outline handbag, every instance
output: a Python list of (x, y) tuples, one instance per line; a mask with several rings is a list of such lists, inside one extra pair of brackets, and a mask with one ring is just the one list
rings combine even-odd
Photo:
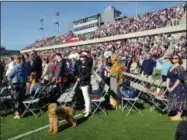
[(121, 95), (123, 96), (121, 97), (128, 98), (134, 98), (138, 95), (131, 89), (123, 89)]

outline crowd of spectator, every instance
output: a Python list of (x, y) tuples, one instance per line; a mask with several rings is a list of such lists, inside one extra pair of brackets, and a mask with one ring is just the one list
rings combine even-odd
[(146, 13), (142, 15), (139, 15), (135, 17), (125, 18), (123, 18), (119, 20), (111, 22), (101, 26), (94, 34), (93, 32), (92, 38), (97, 38), (109, 36), (112, 36), (120, 34), (125, 34), (133, 32), (142, 31), (152, 29), (161, 28), (166, 26), (167, 24), (172, 25), (178, 25), (181, 19), (185, 12), (184, 6), (175, 6), (177, 7), (172, 7), (165, 9), (153, 12)]
[(186, 39), (186, 34), (183, 34), (179, 39), (174, 47), (174, 53), (177, 54), (183, 58), (185, 58), (187, 53), (187, 47), (186, 49), (187, 42), (186, 41), (187, 37)]
[(37, 41), (33, 44), (30, 45), (23, 49), (30, 49), (43, 47), (48, 46), (58, 45), (61, 44), (73, 42), (70, 40), (74, 40), (74, 42), (79, 40), (77, 35), (76, 37), (73, 33), (74, 32), (70, 32), (67, 34), (62, 34), (64, 35), (50, 37)]
[[(118, 65), (118, 71), (122, 72), (123, 71), (129, 72), (135, 74), (141, 74), (144, 76), (151, 77), (155, 74), (155, 70), (158, 62), (162, 65), (161, 70), (162, 80), (165, 81), (167, 76), (168, 70), (172, 67), (173, 61), (181, 59), (186, 53), (186, 38), (183, 33), (177, 40), (176, 36), (168, 34), (162, 34), (160, 35), (148, 36), (136, 38), (100, 43), (78, 46), (54, 49), (36, 52), (37, 51), (32, 51), (31, 55), (27, 54), (17, 57), (10, 57), (8, 61), (1, 61), (0, 64), (1, 75), (0, 76), (0, 82), (5, 77), (11, 78), (13, 71), (19, 71), (19, 69), (23, 69), (21, 63), (26, 68), (24, 74), (29, 75), (28, 73), (31, 73), (31, 76), (37, 79), (41, 79), (43, 83), (56, 80), (56, 82), (61, 81), (64, 74), (68, 73), (72, 73), (75, 69), (77, 65), (80, 66), (77, 62), (82, 55), (87, 55), (88, 60), (92, 60), (89, 64), (82, 57), (80, 61), (84, 60), (85, 64), (91, 68), (93, 64), (93, 69), (103, 78), (105, 78), (105, 81), (109, 81), (110, 74), (110, 70), (114, 70), (114, 72)], [(62, 61), (63, 65), (66, 65), (66, 69), (64, 69), (60, 80), (55, 74), (62, 68), (60, 64), (62, 59), (67, 61), (66, 62)], [(168, 47), (174, 47), (174, 55), (170, 56), (168, 55), (166, 56), (164, 55)], [(90, 112), (90, 105), (87, 108), (87, 114), (84, 116), (88, 116)], [(18, 77), (11, 80), (14, 82), (20, 78)], [(16, 114), (15, 118), (20, 118), (19, 114)], [(114, 61), (118, 63), (111, 69), (113, 64), (115, 64)], [(15, 103), (15, 109), (17, 109), (16, 107), (19, 102)], [(59, 90), (63, 89), (63, 85), (61, 85)], [(73, 53), (75, 57), (70, 57)], [(89, 99), (85, 99), (85, 100), (89, 102)], [(183, 103), (183, 99), (179, 101)], [(168, 90), (171, 89), (167, 86)], [(34, 76), (32, 72), (35, 72)], [(30, 82), (31, 85), (34, 82)], [(22, 85), (19, 86), (22, 88)], [(85, 52), (84, 54), (81, 52)], [(180, 63), (180, 67), (182, 63)], [(112, 56), (115, 55), (115, 57)], [(16, 111), (19, 112), (19, 110)]]
[[(135, 61), (142, 57), (144, 57), (145, 54), (149, 52), (150, 54), (156, 58), (158, 58), (162, 57), (170, 45), (171, 46), (179, 46), (183, 51), (185, 48), (185, 37), (182, 35), (179, 40), (175, 39), (172, 35), (168, 35), (162, 34), (163, 35), (149, 36), (141, 37), (134, 39), (130, 39), (114, 41), (107, 42), (103, 43), (99, 43), (87, 45), (77, 46), (65, 48), (59, 48), (51, 50), (41, 51), (40, 54), (41, 56), (50, 58), (52, 57), (54, 53), (59, 52), (66, 56), (67, 57), (72, 53), (80, 52), (81, 51), (87, 49), (85, 50), (90, 50), (92, 56), (100, 57), (98, 56), (104, 56), (105, 53), (109, 52), (117, 54), (119, 56), (120, 60), (128, 59), (128, 57), (133, 59), (133, 61)], [(178, 50), (180, 56), (184, 57), (185, 53), (186, 52)]]
[(44, 39), (36, 42), (24, 48), (24, 50), (28, 49), (32, 49), (41, 47), (57, 45), (66, 43), (70, 43), (73, 41), (68, 41), (73, 38), (77, 38), (74, 40), (79, 41), (84, 40), (104, 37), (130, 33), (140, 31), (165, 27), (166, 25), (171, 26), (178, 25), (181, 19), (185, 12), (185, 5), (180, 5), (182, 6), (177, 6), (164, 9), (157, 11), (147, 13), (133, 17), (123, 18), (105, 24), (98, 27), (98, 29), (94, 32), (87, 36), (83, 35), (76, 35), (72, 32), (63, 35), (50, 37)]

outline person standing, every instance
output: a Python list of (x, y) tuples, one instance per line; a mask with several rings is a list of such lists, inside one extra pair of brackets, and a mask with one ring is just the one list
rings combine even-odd
[(140, 71), (144, 76), (148, 77), (152, 77), (153, 72), (155, 67), (156, 67), (156, 61), (155, 61), (152, 59), (150, 54), (148, 54), (147, 53), (146, 58), (143, 62), (141, 67), (141, 71)]
[(3, 78), (4, 72), (4, 66), (2, 62), (0, 60), (0, 86), (1, 86)]
[(31, 61), (28, 54), (26, 54), (28, 53), (24, 54), (25, 62), (25, 64), (24, 64), (28, 73), (28, 76), (30, 74), (31, 62)]
[(8, 75), (13, 68), (15, 64), (14, 59), (13, 57), (10, 57), (10, 60), (8, 66), (7, 64), (6, 72), (5, 76), (9, 76)]
[(80, 88), (82, 91), (82, 92), (84, 98), (85, 106), (85, 110), (84, 114), (85, 113), (84, 117), (88, 117), (91, 111), (91, 102), (90, 100), (89, 89), (91, 77), (91, 69), (92, 71), (90, 63), (88, 60), (88, 57), (86, 55), (82, 54), (80, 56), (80, 62), (78, 68), (78, 75), (77, 82), (79, 82)]
[(110, 72), (107, 71), (106, 67), (111, 67), (112, 66), (111, 57), (107, 57), (109, 58), (106, 58), (106, 61), (104, 65), (103, 63), (104, 67), (103, 65), (104, 69), (104, 80), (108, 86), (109, 84), (110, 86)]
[(166, 85), (167, 89), (169, 93), (169, 100), (168, 105), (169, 111), (176, 111), (177, 113), (174, 117), (170, 117), (170, 119), (174, 121), (178, 121), (182, 120), (182, 114), (185, 109), (186, 111), (187, 103), (187, 87), (185, 83), (185, 70), (183, 66), (182, 67), (182, 62), (181, 58), (177, 55), (175, 55), (172, 57), (172, 61), (173, 65), (168, 72), (167, 76)]
[(54, 59), (54, 62), (52, 59), (50, 65), (51, 73), (51, 77), (50, 75), (51, 79), (55, 78), (56, 67), (56, 63)]
[(46, 85), (49, 81), (51, 77), (50, 76), (50, 72), (49, 59), (45, 59), (43, 62), (43, 69), (41, 78), (43, 83)]
[(14, 67), (7, 76), (8, 76), (9, 80), (10, 78), (11, 85), (12, 85), (16, 88), (14, 89), (15, 91), (13, 97), (14, 105), (15, 117), (13, 118), (17, 119), (20, 119), (21, 115), (23, 112), (23, 106), (22, 102), (24, 98), (26, 88), (26, 84), (27, 78), (26, 71), (23, 64), (22, 63), (22, 57), (20, 56), (16, 56), (15, 60), (16, 64)]
[(127, 59), (125, 66), (127, 67), (127, 71), (129, 74), (131, 66), (133, 61), (132, 60), (133, 56), (128, 56)]
[(59, 53), (56, 53), (55, 55), (55, 59), (57, 63), (56, 66), (55, 77), (57, 85), (58, 86), (60, 90), (60, 94), (62, 94), (64, 91), (65, 90), (64, 83), (66, 68), (66, 60), (61, 57), (63, 56)]
[(161, 69), (162, 81), (165, 82), (167, 77), (168, 70), (169, 70), (171, 66), (172, 68), (172, 63), (170, 61), (169, 56), (164, 56), (164, 57), (159, 59), (159, 63), (161, 64)]
[(36, 51), (32, 51), (31, 53), (33, 61), (31, 67), (30, 72), (35, 72), (36, 74), (37, 79), (40, 79), (42, 75), (42, 58), (41, 60), (40, 56), (38, 56)]

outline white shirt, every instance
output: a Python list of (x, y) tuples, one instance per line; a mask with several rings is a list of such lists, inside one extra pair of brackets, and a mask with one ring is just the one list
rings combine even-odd
[(13, 62), (12, 60), (8, 65), (7, 71), (6, 72), (6, 76), (10, 73), (13, 68), (15, 64), (14, 60)]
[(50, 70), (49, 64), (45, 64), (42, 75), (42, 78), (46, 80), (47, 80), (51, 79), (49, 78)]

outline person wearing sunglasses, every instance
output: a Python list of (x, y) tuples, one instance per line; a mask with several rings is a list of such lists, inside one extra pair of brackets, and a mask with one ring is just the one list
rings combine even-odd
[(182, 120), (182, 114), (185, 109), (186, 111), (187, 97), (187, 87), (185, 84), (185, 70), (183, 66), (182, 65), (182, 61), (179, 55), (174, 55), (171, 61), (173, 65), (169, 70), (167, 76), (166, 84), (168, 92), (169, 92), (169, 99), (168, 106), (169, 112), (174, 111), (177, 113), (175, 116), (169, 118), (174, 121), (178, 121)]

